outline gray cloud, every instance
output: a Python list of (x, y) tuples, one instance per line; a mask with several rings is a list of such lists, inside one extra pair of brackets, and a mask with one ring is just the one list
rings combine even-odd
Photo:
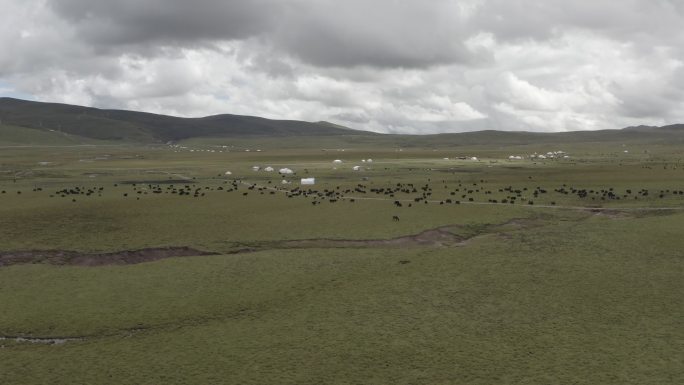
[(178, 46), (202, 44), (212, 40), (238, 40), (257, 37), (310, 64), (329, 67), (367, 65), (382, 67), (415, 67), (456, 62), (473, 62), (481, 59), (463, 45), (462, 40), (466, 25), (460, 6), (456, 2), (445, 0), (434, 0), (430, 6), (414, 1), (377, 0), (372, 2), (357, 0), (340, 1), (326, 0), (305, 1), (301, 0), (288, 1), (268, 0), (236, 1), (197, 0), (191, 2), (180, 0), (123, 0), (114, 2), (85, 0), (54, 0), (49, 3), (58, 15), (73, 24), (76, 32), (75, 37), (103, 49), (135, 49), (130, 46), (147, 46), (154, 44)]
[(481, 129), (552, 131), (611, 128), (637, 124), (675, 123), (684, 113), (684, 4), (677, 0), (596, 0), (589, 2), (518, 0), (344, 0), (197, 0), (192, 2), (177, 0), (0, 0), (0, 81), (4, 93), (33, 95), (37, 99), (110, 107), (127, 108), (189, 116), (228, 112), (278, 118), (325, 120), (376, 131), (426, 133)]
[(202, 0), (187, 1), (177, 0), (128, 0), (106, 1), (72, 0), (53, 0), (49, 4), (57, 14), (74, 25), (78, 38), (97, 45), (138, 45), (153, 42), (163, 42), (169, 44), (180, 44), (214, 39), (223, 40), (243, 39), (269, 30), (283, 11), (284, 3), (270, 0), (230, 1)]

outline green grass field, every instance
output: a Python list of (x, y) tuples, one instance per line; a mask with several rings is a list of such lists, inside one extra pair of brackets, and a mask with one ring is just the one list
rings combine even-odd
[[(30, 251), (37, 263), (0, 263), (0, 374), (0, 384), (652, 384), (684, 384), (684, 260), (682, 234), (684, 223), (684, 167), (680, 145), (580, 143), (503, 146), (397, 147), (378, 139), (371, 145), (354, 144), (303, 138), (301, 142), (252, 140), (194, 139), (172, 146), (78, 145), (62, 142), (49, 146), (0, 148), (0, 255)], [(40, 253), (67, 251), (93, 254), (166, 247), (189, 247), (216, 255), (169, 258), (141, 263), (89, 267), (64, 260), (45, 262)], [(570, 158), (509, 161), (507, 156), (558, 151), (566, 151)], [(298, 186), (302, 177), (316, 177), (316, 186)], [(289, 166), (297, 174), (283, 177), (276, 171)], [(67, 339), (46, 344), (38, 339)]]

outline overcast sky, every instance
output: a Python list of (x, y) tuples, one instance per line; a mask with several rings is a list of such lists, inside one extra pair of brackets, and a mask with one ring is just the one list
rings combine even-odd
[(675, 0), (141, 0), (0, 0), (0, 95), (102, 107), (139, 110), (183, 116), (201, 116), (220, 113), (247, 114), (279, 119), (326, 120), (356, 128), (385, 132), (426, 133), (484, 129), (550, 131), (607, 129), (641, 124), (660, 125), (684, 121), (684, 0)]

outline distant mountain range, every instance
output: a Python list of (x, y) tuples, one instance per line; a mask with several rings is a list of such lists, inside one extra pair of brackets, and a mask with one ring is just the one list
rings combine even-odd
[(316, 137), (330, 139), (339, 138), (349, 141), (374, 143), (380, 140), (399, 145), (417, 146), (424, 145), (489, 145), (579, 142), (612, 142), (619, 141), (678, 142), (684, 143), (684, 124), (659, 127), (645, 126), (629, 127), (619, 130), (583, 131), (556, 133), (510, 132), (504, 131), (481, 131), (453, 134), (419, 135), (396, 135), (380, 134), (352, 129), (327, 122), (309, 122), (289, 120), (272, 120), (258, 117), (224, 114), (198, 118), (184, 118), (134, 111), (101, 109), (65, 104), (36, 102), (4, 97), (0, 99), (0, 143), (95, 143), (99, 142), (146, 143), (165, 143), (197, 138), (273, 138)]

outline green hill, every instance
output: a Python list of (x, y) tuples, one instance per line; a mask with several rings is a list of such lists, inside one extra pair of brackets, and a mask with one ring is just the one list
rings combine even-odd
[(0, 146), (31, 146), (35, 145), (46, 146), (61, 146), (80, 145), (103, 144), (108, 144), (108, 142), (55, 131), (49, 130), (43, 130), (4, 124), (0, 126)]
[(684, 143), (684, 124), (656, 127), (646, 126), (630, 127), (619, 130), (583, 131), (556, 133), (511, 132), (490, 130), (452, 134), (422, 135), (394, 135), (355, 130), (327, 122), (309, 122), (289, 120), (272, 120), (258, 117), (224, 114), (198, 118), (184, 118), (133, 111), (100, 109), (73, 105), (37, 102), (8, 98), (0, 98), (0, 144), (64, 144), (117, 143), (159, 143), (188, 140), (210, 143), (228, 138), (258, 142), (262, 141), (276, 144), (310, 146), (363, 146), (386, 145), (408, 147), (432, 147), (482, 145), (494, 146), (540, 144), (625, 142), (654, 143)]
[(8, 125), (29, 128), (42, 131), (53, 131), (92, 139), (147, 143), (173, 141), (191, 138), (204, 137), (267, 136), (271, 137), (301, 135), (310, 136), (347, 135), (360, 132), (325, 122), (316, 123), (286, 120), (272, 120), (256, 117), (224, 114), (199, 118), (182, 118), (156, 114), (121, 110), (107, 110), (64, 104), (35, 102), (9, 98), (0, 98), (0, 119), (2, 123), (0, 130), (0, 138), (5, 135), (4, 126)]

